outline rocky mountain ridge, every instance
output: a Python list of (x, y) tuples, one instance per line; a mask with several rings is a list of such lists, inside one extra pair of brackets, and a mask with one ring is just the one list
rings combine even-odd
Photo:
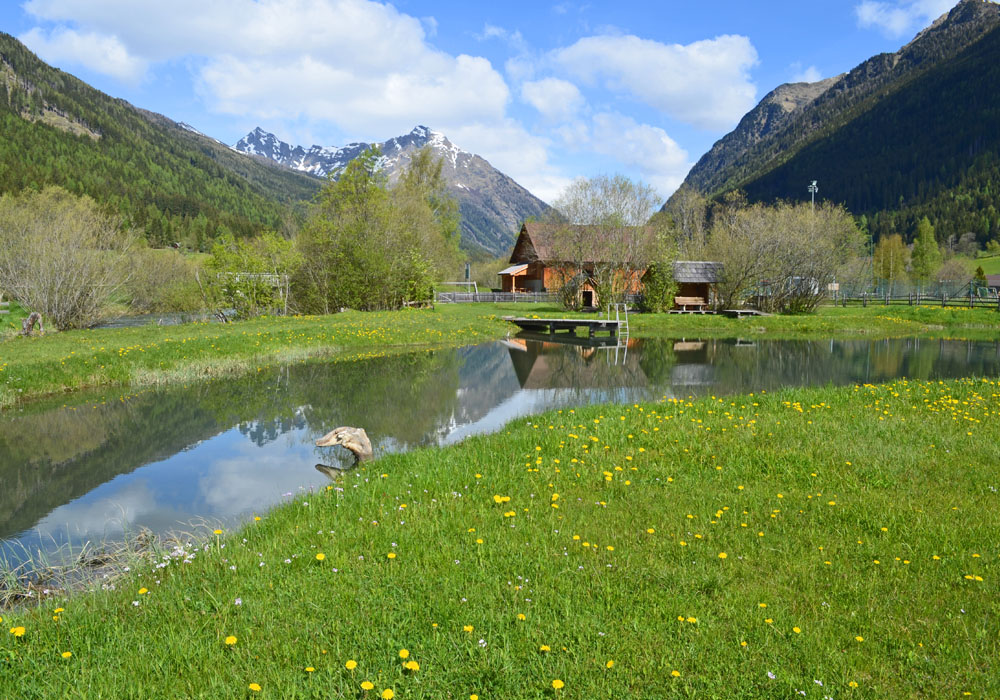
[(736, 128), (717, 142), (696, 164), (688, 174), (683, 185), (710, 196), (743, 187), (748, 182), (787, 161), (808, 144), (829, 134), (871, 108), (887, 95), (902, 88), (936, 65), (952, 59), (964, 49), (981, 39), (1000, 24), (1000, 6), (989, 0), (961, 0), (956, 6), (895, 53), (879, 54), (865, 61), (847, 73), (815, 83), (798, 83), (781, 85), (764, 97), (758, 105), (742, 119)]
[(417, 126), (407, 134), (376, 144), (351, 143), (341, 147), (326, 147), (315, 145), (308, 148), (290, 145), (258, 126), (232, 147), (237, 151), (267, 159), (293, 169), (320, 177), (336, 177), (347, 164), (373, 145), (378, 145), (382, 153), (381, 165), (392, 183), (405, 168), (413, 155), (424, 146), (430, 147), (435, 157), (443, 159), (443, 173), (451, 192), (458, 201), (462, 216), (461, 233), (463, 247), (467, 250), (493, 256), (506, 254), (511, 248), (521, 224), (526, 218), (542, 214), (549, 207), (508, 176), (502, 173), (481, 157), (463, 150), (454, 144), (442, 133), (423, 126)]

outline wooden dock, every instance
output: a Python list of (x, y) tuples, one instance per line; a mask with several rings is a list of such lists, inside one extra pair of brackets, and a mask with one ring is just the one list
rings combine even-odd
[(613, 339), (618, 336), (622, 322), (618, 320), (600, 319), (567, 319), (535, 318), (504, 316), (503, 320), (513, 323), (519, 326), (522, 330), (555, 335), (557, 331), (566, 331), (571, 335), (575, 335), (577, 328), (587, 328), (589, 337), (593, 339), (598, 331), (607, 331)]

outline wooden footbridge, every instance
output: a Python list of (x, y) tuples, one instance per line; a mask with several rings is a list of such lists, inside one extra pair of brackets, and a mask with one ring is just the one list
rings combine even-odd
[(516, 324), (523, 330), (554, 335), (558, 331), (567, 331), (571, 335), (575, 336), (577, 328), (587, 328), (589, 338), (594, 338), (597, 332), (608, 332), (612, 338), (617, 337), (624, 322), (617, 319), (600, 319), (536, 318), (505, 316), (503, 320)]

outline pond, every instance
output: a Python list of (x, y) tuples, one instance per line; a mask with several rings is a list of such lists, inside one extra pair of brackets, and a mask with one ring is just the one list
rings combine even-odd
[(314, 439), (340, 425), (366, 428), (378, 455), (423, 446), (449, 444), (474, 434), (496, 431), (513, 418), (550, 409), (596, 403), (769, 391), (785, 387), (881, 382), (903, 377), (923, 379), (1000, 375), (1000, 342), (899, 339), (871, 341), (677, 340), (631, 340), (628, 344), (597, 347), (517, 337), (503, 341), (457, 349), (426, 351), (354, 362), (312, 362), (261, 371), (252, 376), (133, 393), (83, 393), (32, 404), (0, 415), (0, 557), (14, 565), (25, 557), (87, 542), (113, 540), (144, 527), (159, 533), (192, 529), (192, 523), (235, 525), (302, 490), (323, 487), (330, 481), (315, 465), (348, 466), (352, 457), (340, 448), (315, 448)]

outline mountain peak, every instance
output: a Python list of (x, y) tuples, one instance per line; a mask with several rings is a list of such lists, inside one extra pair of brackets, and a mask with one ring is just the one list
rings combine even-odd
[[(380, 166), (391, 183), (399, 177), (419, 149), (429, 146), (435, 158), (443, 159), (443, 175), (452, 194), (458, 199), (462, 217), (463, 247), (484, 250), (493, 255), (508, 253), (523, 219), (541, 214), (548, 208), (546, 204), (481, 158), (459, 148), (442, 133), (423, 125), (416, 125), (409, 133), (389, 139), (379, 144), (382, 154)], [(282, 142), (272, 134), (258, 127), (234, 145), (237, 151), (269, 158), (287, 167), (321, 177), (337, 177), (347, 164), (373, 145), (363, 142), (337, 147), (313, 146), (307, 149)]]

